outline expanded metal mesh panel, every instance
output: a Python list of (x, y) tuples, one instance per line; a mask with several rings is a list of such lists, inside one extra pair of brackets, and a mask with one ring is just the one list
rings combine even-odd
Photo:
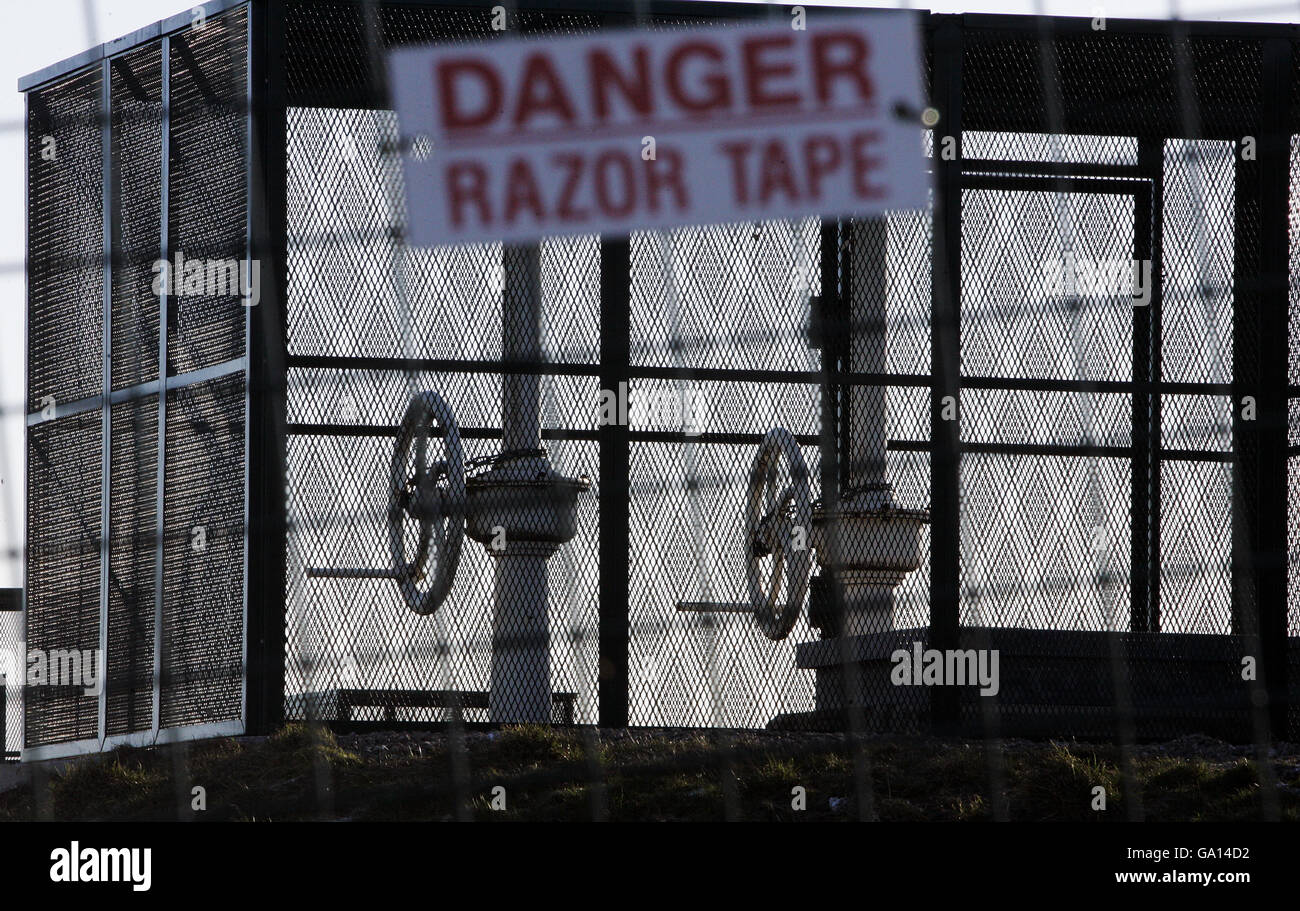
[(245, 501), (244, 379), (240, 374), (167, 392), (164, 547), (161, 726), (208, 723), (239, 718), (242, 710), (244, 597)]
[[(394, 241), (406, 219), (397, 160), (386, 151), (397, 141), (396, 121), (391, 112), (302, 108), (289, 111), (289, 186), (290, 226), (288, 339), (290, 355), (354, 357), (411, 357), (492, 360), (501, 359), (500, 301), (504, 276), (499, 245), (426, 249), (405, 247)], [(595, 238), (549, 239), (542, 248), (544, 334), (542, 344), (548, 358), (560, 362), (593, 362), (599, 346), (598, 291), (598, 244)], [(478, 330), (466, 338), (467, 325)]]
[(162, 78), (160, 45), (151, 45), (120, 58), (112, 67), (112, 99), (113, 177), (116, 206), (114, 243), (112, 320), (111, 325), (112, 387), (119, 389), (158, 379), (160, 297), (154, 285), (158, 273), (154, 266), (162, 251), (161, 221), (162, 123)]
[[(1057, 702), (1089, 707), (1075, 728), (1110, 724), (1126, 713), (1150, 731), (1180, 731), (1196, 716), (1212, 727), (1242, 708), (1228, 674), (1209, 686), (1210, 672), (1233, 653), (1233, 604), (1253, 616), (1253, 579), (1233, 571), (1234, 485), (1249, 484), (1256, 460), (1252, 436), (1234, 441), (1232, 401), (1224, 394), (1175, 394), (1139, 383), (1258, 383), (1260, 342), (1254, 315), (1235, 290), (1241, 277), (1259, 270), (1258, 247), (1259, 211), (1238, 186), (1245, 156), (1237, 153), (1241, 138), (1259, 131), (1261, 45), (1256, 41), (1060, 30), (1044, 20), (1041, 29), (968, 31), (963, 71), (961, 363), (962, 373), (962, 623), (1063, 631), (1159, 629), (1159, 639), (1124, 638), (1119, 646), (1081, 634), (1049, 640), (1018, 633), (998, 638), (1028, 676), (1038, 709), (1025, 706), (1018, 681), (1003, 699), (1004, 712), (1040, 712), (1046, 730), (1069, 714)], [(1049, 681), (1065, 667), (1031, 657), (1047, 643), (1094, 673), (1109, 663), (1129, 682), (1118, 690), (1083, 679), (1059, 691)]]
[(97, 676), (101, 670), (94, 655), (100, 647), (101, 511), (101, 457), (102, 417), (97, 410), (29, 427), (27, 524), (29, 529), (26, 569), (27, 609), (27, 649), (44, 655), (47, 675), (44, 684), (30, 672), (25, 691), (25, 741), (27, 746), (61, 743), (98, 735), (98, 696), (86, 694), (85, 659), (90, 658)]
[[(965, 624), (1052, 629), (1124, 629), (1128, 619), (1129, 465), (1117, 458), (1071, 458), (1068, 448), (1127, 447), (1131, 441), (1132, 396), (1013, 387), (1036, 380), (1128, 381), (1133, 377), (1133, 316), (1125, 282), (1133, 251), (1134, 198), (1118, 180), (1114, 193), (1033, 192), (1013, 188), (969, 190), (962, 195), (962, 374), (1011, 380), (1011, 388), (971, 389), (963, 393), (961, 434), (968, 447), (987, 451), (962, 457), (962, 617)], [(1003, 133), (996, 149), (1019, 150), (1019, 137)], [(1019, 160), (1015, 150), (1002, 155)]]
[(962, 459), (962, 624), (1069, 630), (1122, 630), (1128, 625), (1128, 568), (1130, 464), (1120, 459), (966, 454)]
[(1132, 307), (1128, 292), (1133, 254), (1134, 200), (1124, 190), (1135, 182), (1117, 181), (1113, 193), (1058, 193), (1015, 190), (967, 190), (962, 196), (962, 311), (961, 344), (963, 374), (975, 376), (1112, 381), (1132, 380)]
[(107, 695), (106, 723), (108, 735), (151, 729), (153, 716), (156, 567), (156, 511), (158, 459), (158, 401), (156, 395), (112, 406), (109, 518), (108, 639), (105, 659)]
[[(1295, 202), (1300, 199), (1300, 136), (1292, 135), (1290, 139), (1290, 189), (1288, 253), (1288, 382), (1291, 386), (1300, 385), (1300, 207)], [(1300, 636), (1300, 460), (1288, 451), (1287, 468), (1288, 478), (1287, 497), (1288, 511), (1287, 520), (1288, 636)], [(1288, 400), (1288, 447), (1300, 445), (1300, 400), (1292, 396)], [(1300, 58), (1295, 58), (1292, 78), (1293, 85), (1300, 85)], [(1300, 719), (1300, 708), (1293, 707), (1296, 717)]]
[(1208, 38), (1091, 30), (1060, 29), (1048, 20), (1017, 30), (976, 28), (965, 35), (963, 63), (963, 123), (965, 130), (1070, 133), (1071, 144), (1087, 137), (1206, 135), (1239, 138), (1256, 115), (1260, 84), (1259, 42), (1218, 37)]
[(1233, 355), (1234, 193), (1236, 153), (1232, 142), (1170, 140), (1165, 146), (1165, 190), (1163, 268), (1166, 278), (1164, 288), (1162, 359), (1164, 379), (1171, 381), (1228, 382), (1232, 377)]
[(245, 310), (238, 281), (232, 284), (229, 266), (244, 261), (247, 254), (248, 157), (247, 142), (247, 13), (241, 9), (171, 38), (171, 110), (169, 176), (169, 261), (183, 263), (179, 274), (174, 274), (168, 313), (168, 374), (178, 374), (242, 357), (245, 346)]
[[(850, 277), (848, 293), (851, 304), (850, 371), (899, 374), (926, 374), (930, 372), (931, 298), (932, 214), (928, 211), (890, 213), (885, 217), (856, 223), (845, 241)], [(884, 333), (884, 357), (869, 343), (876, 332)]]
[(793, 222), (766, 222), (690, 228), (669, 232), (635, 233), (632, 238), (632, 364), (653, 366), (809, 370), (818, 367), (818, 353), (807, 345), (807, 299), (819, 292), (818, 229), (816, 219)]
[(5, 681), (0, 690), (0, 699), (4, 700), (3, 708), (5, 723), (4, 741), (0, 746), (0, 750), (7, 753), (20, 751), (23, 746), (23, 702), (22, 697), (25, 672), (22, 662), (18, 660), (22, 615), (16, 613), (0, 613), (0, 643), (5, 643), (2, 647), (14, 656), (4, 673)]
[[(675, 606), (683, 601), (726, 602), (746, 600), (742, 525), (748, 464), (754, 445), (633, 444), (631, 454), (631, 570), (629, 605), (632, 634), (630, 645), (630, 720), (632, 724), (739, 727), (763, 726), (777, 713), (812, 709), (812, 676), (795, 668), (793, 644), (815, 637), (802, 617), (787, 642), (770, 642), (749, 617), (740, 614), (678, 613)], [(818, 456), (816, 446), (804, 446), (803, 455), (815, 476)]]
[[(412, 392), (429, 388), (448, 401), (464, 434), (466, 460), (500, 452), (502, 377), (495, 366), (501, 359), (507, 254), (497, 245), (414, 250), (399, 243), (406, 216), (393, 144), (398, 137), (392, 112), (301, 107), (289, 110), (287, 347), (291, 356), (334, 359), (341, 367), (288, 370), (288, 443), (289, 515), (286, 691), (290, 716), (339, 713), (342, 690), (370, 693), (388, 708), (362, 707), (352, 717), (446, 718), (446, 706), (411, 707), (409, 692), (486, 692), (493, 649), (494, 562), (480, 544), (464, 542), (453, 590), (432, 618), (411, 614), (392, 579), (320, 578), (311, 571), (322, 567), (383, 568), (392, 565), (387, 536), (388, 474), (396, 426)], [(576, 534), (547, 565), (550, 637), (546, 644), (552, 691), (576, 720), (594, 721), (596, 708), (595, 492), (579, 500)], [(598, 245), (596, 238), (548, 239), (540, 249), (541, 354), (550, 361), (593, 364), (599, 346)], [(593, 377), (543, 376), (539, 384), (540, 424), (552, 467), (566, 476), (588, 475), (599, 485), (595, 445), (563, 436), (595, 432), (597, 385)], [(478, 363), (482, 372), (406, 374), (398, 370), (348, 368), (346, 358), (425, 358)], [(417, 37), (468, 14), (418, 9), (407, 18), (395, 10), (389, 40)], [(291, 61), (313, 38), (321, 9), (295, 11), (289, 26)], [(357, 45), (358, 67), (365, 65), (364, 47)], [(468, 718), (487, 718), (478, 709), (465, 711)]]
[(1170, 632), (1231, 633), (1231, 535), (1227, 532), (1231, 522), (1231, 464), (1215, 462), (1166, 462), (1162, 467), (1161, 489), (1162, 507), (1160, 578), (1162, 607), (1161, 629)]
[(104, 298), (103, 153), (100, 121), (103, 117), (102, 82), (98, 69), (69, 78), (49, 88), (30, 93), (27, 141), (28, 189), (28, 411), (38, 411), (52, 400), (64, 404), (99, 393), (102, 383)]
[[(385, 567), (391, 565), (386, 528), (388, 474), (393, 437), (294, 434), (289, 440), (290, 516), (293, 527), (289, 544), (286, 688), (291, 716), (323, 715), (330, 707), (331, 693), (339, 689), (394, 693), (420, 691), (487, 692), (492, 652), (494, 562), (484, 547), (467, 540), (463, 546), (454, 587), (434, 617), (420, 617), (409, 611), (392, 579), (314, 578), (310, 571), (317, 567)], [(597, 517), (594, 493), (578, 501), (577, 534), (548, 562), (550, 686), (572, 702), (575, 721), (595, 721), (596, 647), (595, 589)], [(592, 442), (547, 441), (551, 465), (566, 476), (594, 475), (598, 457)], [(466, 440), (465, 459), (494, 454), (500, 447), (489, 440)], [(424, 377), (420, 388), (448, 390), (446, 375)], [(424, 714), (430, 720), (446, 719), (445, 713), (432, 710)], [(390, 399), (404, 406), (403, 396)]]

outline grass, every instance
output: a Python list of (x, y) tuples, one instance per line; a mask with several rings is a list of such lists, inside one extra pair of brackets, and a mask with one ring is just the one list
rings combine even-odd
[[(856, 757), (845, 740), (831, 736), (641, 732), (614, 734), (526, 725), (466, 734), (466, 750), (455, 763), (446, 733), (385, 734), (382, 749), (364, 737), (337, 738), (326, 729), (292, 724), (268, 739), (228, 739), (147, 749), (125, 749), (77, 761), (56, 772), (37, 766), (29, 783), (0, 794), (0, 820), (50, 819), (363, 820), (637, 820), (700, 821), (732, 818), (759, 821), (849, 820), (864, 817), (890, 821), (985, 821), (1003, 812), (1011, 821), (1122, 821), (1137, 811), (1147, 820), (1244, 820), (1261, 818), (1267, 805), (1284, 819), (1300, 820), (1300, 765), (1293, 756), (1271, 762), (1275, 787), (1263, 788), (1257, 763), (1199, 747), (1136, 750), (1131, 762), (1135, 793), (1127, 793), (1119, 750), (1103, 744), (1006, 742), (991, 765), (989, 753), (980, 742), (899, 737), (872, 739)], [(1106, 789), (1106, 811), (1092, 809), (1097, 786)], [(795, 787), (802, 787), (806, 809), (794, 810)], [(860, 774), (871, 783), (861, 802), (856, 783)], [(195, 811), (196, 787), (202, 787), (206, 807)], [(504, 808), (493, 798), (496, 787), (504, 788)], [(993, 781), (1004, 783), (994, 801)]]

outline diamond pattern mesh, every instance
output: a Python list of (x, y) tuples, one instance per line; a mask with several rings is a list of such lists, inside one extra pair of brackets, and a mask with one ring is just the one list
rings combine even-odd
[(28, 202), (30, 214), (28, 237), (28, 411), (40, 411), (51, 399), (65, 404), (97, 394), (101, 389), (103, 358), (103, 237), (102, 140), (98, 121), (102, 117), (101, 76), (96, 69), (29, 95), (28, 142)]
[[(244, 356), (246, 311), (238, 296), (175, 284), (164, 324), (154, 265), (166, 249), (190, 261), (243, 260), (247, 247), (247, 13), (241, 8), (171, 36), (169, 105), (165, 105), (162, 43), (154, 41), (30, 94), (29, 161), (30, 238), (29, 381), (27, 611), (28, 647), (91, 656), (90, 676), (104, 681), (104, 700), (80, 686), (34, 685), (25, 688), (24, 746), (32, 747), (147, 732), (164, 727), (243, 718), (244, 533), (244, 379), (240, 372), (198, 384), (184, 374)], [(167, 334), (170, 376), (183, 378), (167, 394), (166, 447), (159, 446), (161, 333)], [(111, 308), (104, 313), (105, 152), (110, 151)], [(169, 107), (171, 156), (163, 162), (165, 107)], [(162, 513), (159, 517), (159, 455), (166, 455)], [(106, 314), (112, 369), (103, 370)], [(101, 94), (106, 70), (110, 112), (106, 119)], [(161, 560), (163, 591), (156, 584)]]
[(183, 294), (178, 277), (169, 303), (168, 326), (168, 373), (179, 374), (228, 361), (244, 354), (245, 307), (239, 296), (207, 279), (210, 262), (243, 261), (247, 247), (246, 52), (246, 11), (240, 10), (174, 37), (171, 44), (171, 113), (169, 207), (169, 250), (187, 259), (204, 261), (203, 287), (192, 289), (187, 278)]
[[(813, 219), (633, 233), (627, 274), (602, 274), (602, 237), (548, 239), (535, 250), (486, 245), (414, 250), (403, 242), (407, 217), (380, 52), (401, 44), (491, 37), (487, 10), (327, 1), (288, 3), (284, 27), (288, 219), (284, 320), (287, 445), (286, 709), (290, 716), (384, 723), (528, 718), (592, 723), (602, 715), (601, 618), (626, 609), (630, 724), (734, 727), (822, 724), (851, 702), (873, 727), (916, 729), (932, 706), (929, 692), (890, 686), (890, 653), (931, 635), (931, 576), (957, 555), (959, 643), (1002, 648), (1011, 674), (995, 710), (1030, 733), (1110, 731), (1125, 714), (1164, 734), (1234, 724), (1247, 706), (1230, 670), (1257, 609), (1241, 510), (1264, 454), (1234, 416), (1236, 384), (1258, 383), (1263, 340), (1246, 277), (1258, 270), (1261, 217), (1237, 143), (1258, 125), (1263, 44), (1234, 38), (964, 26), (958, 172), (960, 320), (936, 327), (931, 211), (823, 226)], [(110, 408), (107, 733), (148, 729), (154, 658), (162, 659), (162, 726), (240, 718), (243, 693), (245, 389), (238, 374), (167, 391), (164, 446), (159, 447), (156, 394)], [(171, 40), (168, 232), (162, 236), (162, 62), (157, 45), (129, 53), (111, 68), (114, 185), (111, 385), (121, 391), (157, 380), (157, 333), (165, 332), (170, 376), (243, 356), (246, 309), (230, 295), (175, 293), (160, 314), (148, 266), (160, 247), (203, 259), (242, 259), (247, 245), (246, 14), (239, 10)], [(30, 95), (29, 411), (102, 393), (103, 301), (98, 69)], [(758, 545), (743, 531), (750, 469), (765, 433), (789, 430), (817, 508), (839, 507), (876, 530), (841, 542), (850, 554), (866, 542), (915, 557), (881, 600), (840, 612), (851, 577), (814, 562), (809, 594), (788, 636), (773, 642), (747, 612), (746, 562)], [(31, 642), (98, 644), (102, 413), (89, 411), (31, 427), (28, 593)], [(942, 336), (958, 338), (958, 536), (916, 518), (937, 501), (930, 470), (949, 463), (932, 438)], [(96, 701), (41, 688), (24, 702), (28, 744), (94, 737)], [(510, 10), (515, 33), (565, 33), (631, 23), (631, 13)], [(602, 527), (628, 520), (626, 605), (602, 591)], [(456, 500), (453, 441), (438, 414), (399, 429), (414, 394), (435, 392), (457, 423), (467, 482)], [(1300, 345), (1290, 303), (1288, 477), (1300, 479)], [(603, 361), (615, 328), (602, 323), (602, 290), (627, 286), (627, 366)], [(446, 537), (468, 516), (454, 581), (432, 616), (408, 608), (451, 564)], [(1299, 512), (1288, 497), (1288, 630), (1300, 635)], [(602, 381), (617, 372), (629, 395), (626, 435), (609, 435), (599, 419)], [(154, 630), (157, 452), (164, 450), (162, 631)], [(601, 477), (607, 446), (626, 446), (627, 476)], [(1135, 306), (1133, 281), (1146, 259), (1152, 304)], [(963, 695), (964, 722), (979, 729), (991, 718)], [(943, 122), (927, 140), (933, 166), (946, 134)], [(627, 516), (599, 512), (625, 490)], [(57, 162), (40, 157), (47, 134), (60, 142)], [(645, 27), (673, 27), (683, 17), (644, 16)], [(938, 88), (949, 62), (928, 54)], [(394, 547), (428, 556), (397, 566)]]
[[(27, 527), (41, 530), (40, 536), (29, 543), (27, 554), (27, 649), (44, 652), (48, 669), (56, 654), (95, 652), (100, 643), (101, 454), (102, 421), (99, 412), (90, 412), (29, 428), (28, 497)], [(28, 745), (72, 741), (97, 735), (98, 699), (64, 677), (62, 685), (33, 685), (25, 689), (25, 738)]]
[(242, 375), (196, 384), (168, 393), (166, 424), (166, 472), (164, 496), (164, 545), (161, 725), (168, 726), (238, 719), (242, 711), (243, 656), (244, 552), (244, 395)]
[(109, 518), (109, 577), (107, 673), (107, 727), (110, 735), (146, 730), (152, 727), (155, 623), (155, 566), (158, 410), (156, 395), (113, 406), (111, 416), (111, 451)]
[(162, 84), (160, 47), (153, 44), (122, 58), (112, 69), (112, 103), (115, 198), (118, 203), (114, 243), (117, 251), (113, 265), (112, 350), (112, 388), (121, 389), (158, 379), (159, 296), (154, 292), (155, 264), (162, 249), (161, 224)]

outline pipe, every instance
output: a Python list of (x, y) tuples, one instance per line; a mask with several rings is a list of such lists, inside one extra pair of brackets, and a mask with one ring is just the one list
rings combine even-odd
[[(493, 645), (489, 689), (490, 719), (495, 722), (548, 722), (551, 717), (551, 697), (547, 560), (558, 548), (553, 542), (528, 541), (525, 515), (506, 515), (504, 547), (498, 550), (489, 545), (488, 552), (494, 559)], [(541, 300), (540, 249), (539, 245), (506, 246), (503, 251), (502, 358), (506, 361), (541, 361)], [(540, 449), (540, 376), (535, 373), (504, 373), (502, 380), (503, 450)], [(497, 472), (506, 480), (529, 480), (550, 469), (543, 458), (504, 463)], [(537, 505), (521, 504), (524, 508), (512, 512), (524, 513)]]

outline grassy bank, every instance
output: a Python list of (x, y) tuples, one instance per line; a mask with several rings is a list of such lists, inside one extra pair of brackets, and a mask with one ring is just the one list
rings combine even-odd
[[(856, 752), (841, 735), (577, 730), (525, 726), (463, 734), (463, 747), (453, 749), (451, 734), (422, 732), (334, 736), (329, 731), (293, 724), (271, 738), (230, 739), (148, 749), (123, 749), (56, 769), (32, 765), (30, 781), (0, 794), (0, 820), (50, 819), (355, 820), (700, 820), (929, 820), (1122, 821), (1135, 815), (1150, 820), (1300, 819), (1300, 747), (1280, 744), (1262, 766), (1252, 750), (1200, 738), (1136, 747), (1126, 762), (1113, 745), (1009, 741), (990, 751), (982, 742), (896, 737), (872, 739)], [(1097, 786), (1106, 791), (1106, 811), (1092, 809)], [(795, 787), (804, 788), (806, 810), (792, 808)], [(195, 787), (202, 787), (207, 809), (194, 812)]]

